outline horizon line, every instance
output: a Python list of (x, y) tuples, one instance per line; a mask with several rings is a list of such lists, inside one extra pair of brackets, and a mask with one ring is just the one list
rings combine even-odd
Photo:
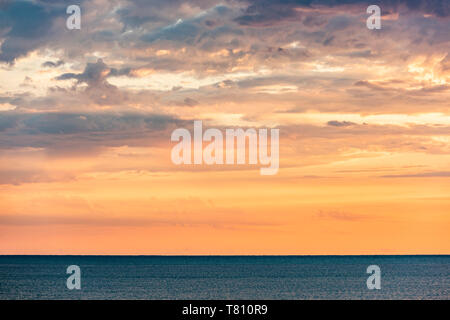
[(43, 256), (41, 257), (49, 256), (53, 257), (64, 256), (71, 256), (94, 257), (341, 257), (348, 256), (352, 257), (387, 256), (450, 256), (450, 253), (443, 253), (441, 254), (309, 254), (305, 255), (299, 254), (282, 254), (278, 255), (270, 254), (265, 255), (263, 254), (258, 255), (258, 254), (251, 255), (241, 254), (231, 254), (225, 255), (209, 254), (193, 254), (189, 255), (183, 254), (0, 254), (0, 257), (21, 256)]

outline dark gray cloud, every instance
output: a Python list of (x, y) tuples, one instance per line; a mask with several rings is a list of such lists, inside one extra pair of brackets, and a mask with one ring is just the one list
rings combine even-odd
[(3, 131), (7, 129), (14, 128), (18, 125), (19, 118), (14, 115), (4, 112), (0, 114), (0, 133)]
[(60, 80), (77, 79), (79, 83), (84, 82), (91, 86), (105, 85), (107, 77), (115, 76), (130, 75), (131, 68), (116, 69), (108, 67), (103, 61), (102, 59), (98, 59), (96, 63), (87, 63), (86, 67), (82, 73), (66, 73), (59, 76), (55, 79)]
[(153, 42), (158, 40), (162, 41), (164, 40), (180, 42), (192, 42), (199, 33), (201, 29), (193, 22), (189, 22), (179, 21), (179, 22), (143, 36), (141, 39), (148, 42)]
[(199, 102), (191, 98), (188, 97), (183, 100), (183, 105), (191, 107), (196, 106), (198, 103)]
[(4, 62), (12, 64), (18, 58), (25, 55), (29, 52), (47, 43), (53, 32), (53, 24), (57, 18), (66, 16), (66, 7), (65, 2), (51, 3), (47, 3), (43, 1), (8, 1), (4, 2), (0, 10), (0, 34), (4, 39), (0, 49), (0, 62)]
[(373, 51), (369, 49), (367, 50), (361, 50), (353, 51), (341, 54), (339, 55), (341, 55), (354, 58), (367, 58), (374, 57)]
[(11, 112), (0, 112), (0, 149), (10, 149), (26, 147), (43, 148), (49, 153), (56, 154), (91, 154), (96, 153), (107, 147), (113, 147), (126, 145), (133, 146), (150, 146), (168, 142), (167, 138), (174, 129), (186, 125), (186, 122), (169, 115), (142, 113), (44, 113), (35, 114)]
[(87, 64), (83, 72), (79, 73), (65, 73), (57, 77), (56, 80), (67, 80), (74, 79), (78, 80), (77, 83), (86, 83), (88, 86), (85, 91), (87, 95), (91, 100), (100, 105), (119, 104), (127, 100), (126, 93), (120, 90), (115, 86), (106, 81), (108, 77), (129, 75), (131, 71), (131, 68), (127, 68), (117, 69), (108, 67), (100, 58), (94, 63), (87, 63)]
[(127, 113), (128, 114), (114, 113), (39, 113), (34, 114), (28, 113), (14, 113), (2, 112), (0, 115), (0, 124), (6, 124), (0, 128), (4, 131), (11, 128), (18, 130), (17, 132), (29, 134), (64, 134), (85, 133), (134, 130), (138, 131), (150, 129), (155, 130), (161, 130), (165, 128), (170, 124), (182, 123), (172, 116), (167, 115)]
[(223, 25), (225, 19), (233, 17), (233, 10), (223, 5), (215, 5), (211, 4), (212, 6), (200, 14), (195, 16), (184, 19), (177, 19), (177, 21), (173, 21), (169, 24), (150, 31), (143, 35), (140, 40), (151, 43), (158, 41), (170, 41), (180, 43), (187, 43), (191, 44), (196, 43), (201, 43), (209, 39), (213, 39), (217, 41), (220, 36), (227, 35), (241, 35), (243, 32), (229, 25)]
[(179, 10), (183, 5), (193, 8), (197, 8), (201, 10), (205, 10), (215, 5), (215, 1), (205, 0), (191, 0), (188, 2), (181, 0), (162, 1), (158, 0), (131, 0), (126, 2), (128, 3), (122, 5), (116, 12), (119, 18), (119, 21), (124, 25), (124, 29), (132, 28), (131, 29), (139, 28), (146, 24), (159, 25), (169, 24), (175, 20), (182, 18), (188, 17), (188, 15), (184, 14)]
[[(307, 19), (306, 24), (310, 24), (314, 16), (309, 14), (304, 14), (298, 11), (297, 8), (311, 8), (330, 7), (334, 8), (338, 11), (341, 6), (344, 12), (349, 10), (349, 7), (355, 7), (363, 14), (365, 14), (365, 8), (374, 4), (379, 5), (382, 10), (382, 14), (398, 12), (399, 10), (417, 12), (421, 12), (425, 14), (430, 14), (439, 17), (448, 17), (450, 14), (450, 2), (447, 0), (374, 0), (372, 1), (362, 0), (280, 0), (276, 1), (268, 0), (242, 0), (242, 2), (248, 4), (244, 14), (234, 20), (242, 25), (253, 26), (267, 26), (286, 21), (299, 20), (303, 18)], [(344, 27), (349, 23), (341, 20), (332, 22), (332, 24), (340, 28)]]
[(58, 60), (54, 62), (52, 61), (47, 61), (42, 64), (42, 67), (52, 68), (56, 68), (64, 64), (64, 61), (62, 60)]
[(332, 120), (327, 122), (327, 125), (331, 126), (340, 127), (346, 127), (356, 125), (355, 123), (347, 121), (340, 121)]

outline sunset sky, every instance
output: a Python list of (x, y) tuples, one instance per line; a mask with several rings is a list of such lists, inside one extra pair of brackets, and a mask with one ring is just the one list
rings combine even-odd
[[(0, 1), (0, 254), (450, 254), (450, 0), (400, 0), (372, 1), (302, 0), (144, 1)], [(171, 132), (177, 128), (192, 128), (194, 120), (202, 120), (204, 128), (278, 128), (280, 133), (280, 169), (276, 175), (260, 176), (260, 166), (239, 165), (177, 166), (171, 162)], [(66, 7), (73, 3), (81, 6), (81, 30), (66, 29)], [(382, 8), (382, 30), (368, 30), (366, 8), (373, 3)]]

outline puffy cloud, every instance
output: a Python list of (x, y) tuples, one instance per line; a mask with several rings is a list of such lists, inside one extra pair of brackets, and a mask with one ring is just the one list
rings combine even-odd
[(124, 93), (120, 91), (117, 87), (108, 83), (107, 78), (113, 76), (130, 75), (130, 69), (128, 68), (118, 70), (113, 68), (110, 68), (99, 58), (96, 63), (88, 63), (82, 73), (65, 73), (55, 78), (58, 80), (65, 80), (74, 79), (78, 80), (78, 83), (86, 83), (88, 86), (85, 91), (91, 99), (100, 105), (111, 104), (119, 104), (125, 101), (126, 97)]
[(83, 72), (78, 74), (72, 73), (66, 73), (61, 75), (57, 77), (57, 80), (77, 79), (80, 83), (84, 82), (91, 86), (107, 85), (106, 78), (113, 76), (129, 75), (130, 71), (130, 68), (127, 68), (119, 70), (113, 68), (109, 68), (103, 61), (102, 59), (98, 59), (96, 63), (88, 63), (85, 68)]

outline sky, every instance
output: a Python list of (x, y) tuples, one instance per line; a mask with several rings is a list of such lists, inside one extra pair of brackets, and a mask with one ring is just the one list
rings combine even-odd
[[(450, 254), (450, 2), (445, 0), (398, 0), (374, 1), (300, 0), (148, 1), (140, 0), (46, 1), (0, 1), (0, 254), (216, 254), (220, 255), (245, 254)], [(204, 128), (278, 128), (280, 167), (277, 175), (260, 176), (260, 165), (174, 165), (171, 160), (171, 133), (178, 128), (192, 129), (194, 120), (202, 120)], [(368, 5), (379, 5), (382, 13), (381, 30), (371, 30), (366, 27)], [(81, 7), (81, 29), (68, 30), (66, 8), (73, 3)]]

